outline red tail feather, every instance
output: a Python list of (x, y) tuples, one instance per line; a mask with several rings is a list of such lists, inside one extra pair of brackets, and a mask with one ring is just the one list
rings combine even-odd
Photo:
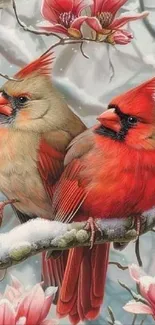
[(71, 250), (69, 254), (68, 259), (61, 290), (57, 306), (57, 311), (59, 315), (63, 317), (69, 315), (69, 318), (72, 324), (76, 324), (80, 321), (91, 319), (95, 319), (99, 313), (101, 305), (103, 301), (107, 270), (110, 244), (103, 244), (101, 245), (94, 246), (92, 250), (88, 248), (76, 248)]
[(50, 75), (51, 71), (51, 65), (54, 59), (53, 55), (53, 51), (52, 53), (51, 51), (41, 56), (37, 59), (26, 66), (19, 71), (15, 76), (16, 77), (20, 78), (24, 78), (28, 76), (32, 73), (34, 72), (38, 72), (39, 74), (46, 75)]

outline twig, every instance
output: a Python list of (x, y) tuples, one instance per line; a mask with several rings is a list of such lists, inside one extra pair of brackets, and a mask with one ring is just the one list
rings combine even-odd
[(62, 37), (57, 34), (52, 32), (52, 33), (37, 31), (29, 28), (19, 19), (16, 6), (15, 0), (12, 0), (12, 5), (16, 19), (20, 27), (26, 31), (30, 32), (36, 35), (52, 36), (50, 35), (52, 35), (60, 39), (62, 39)]
[[(146, 28), (147, 28), (148, 31), (154, 39), (155, 35), (155, 30), (150, 23), (148, 17), (146, 17), (143, 19), (143, 23), (144, 23)], [(144, 11), (145, 11), (145, 9), (144, 0), (139, 0), (140, 8), (141, 12)]]
[(21, 82), (23, 80), (19, 79), (16, 79), (8, 76), (8, 75), (0, 73), (0, 76), (8, 80), (13, 81)]
[(140, 248), (139, 241), (139, 237), (138, 237), (135, 243), (135, 251), (138, 263), (138, 264), (141, 268), (143, 265), (142, 260), (140, 254)]
[(124, 266), (117, 262), (114, 262), (110, 261), (109, 263), (110, 265), (114, 265), (118, 267), (119, 269), (123, 270), (127, 270), (128, 268), (128, 266)]
[(57, 34), (52, 32), (48, 33), (49, 32), (43, 32), (32, 29), (25, 25), (19, 18), (17, 11), (15, 0), (12, 0), (12, 5), (17, 22), (19, 25), (23, 30), (31, 33), (36, 35), (49, 36), (47, 37), (52, 36), (56, 37), (60, 40), (59, 41), (52, 45), (43, 55), (50, 51), (52, 49), (58, 46), (62, 45), (79, 44), (80, 44), (80, 49), (83, 56), (88, 59), (89, 58), (84, 52), (82, 48), (84, 42), (96, 42), (96, 40), (95, 39), (87, 38), (76, 39), (67, 37), (64, 38)]
[[(13, 265), (21, 262), (29, 257), (48, 250), (55, 251), (65, 250), (70, 248), (84, 246), (90, 246), (90, 232), (84, 229), (86, 222), (75, 222), (68, 224), (54, 221), (45, 220), (38, 218), (18, 226), (6, 233), (0, 235), (0, 269), (7, 268)], [(131, 217), (127, 219), (104, 219), (96, 221), (99, 227), (102, 231), (102, 234), (100, 231), (96, 232), (95, 244), (101, 244), (105, 242), (128, 242), (135, 239), (137, 235), (136, 229), (134, 229), (134, 224)], [(140, 230), (142, 234), (148, 231), (155, 226), (155, 216), (151, 215), (147, 216), (145, 224), (143, 224)]]
[(120, 281), (118, 281), (121, 286), (128, 291), (134, 300), (138, 302), (143, 302), (141, 303), (147, 304), (147, 302), (141, 295), (137, 294), (132, 290), (125, 284)]
[(114, 76), (115, 72), (113, 64), (111, 59), (110, 52), (110, 44), (107, 44), (108, 56), (109, 60), (109, 64), (111, 72), (110, 77), (110, 82), (111, 82)]
[(139, 325), (143, 325), (145, 320), (147, 316), (147, 314), (142, 321), (141, 321)]
[(83, 41), (80, 45), (80, 49), (82, 54), (85, 58), (89, 59), (89, 55), (88, 57), (84, 52), (83, 47)]
[(130, 325), (135, 325), (135, 322), (137, 318), (137, 317), (136, 313), (133, 318), (132, 324)]
[(107, 322), (111, 325), (114, 325), (115, 323), (115, 319), (114, 314), (111, 307), (109, 305), (108, 308), (108, 312), (110, 317), (110, 321)]

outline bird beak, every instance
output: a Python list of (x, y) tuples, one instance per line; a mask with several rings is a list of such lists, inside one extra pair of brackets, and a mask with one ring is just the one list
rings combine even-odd
[(111, 108), (112, 109), (109, 109), (102, 113), (97, 119), (102, 125), (117, 132), (119, 131), (121, 127), (120, 122), (119, 116), (116, 114), (115, 109)]
[(12, 111), (11, 107), (9, 105), (9, 101), (1, 95), (0, 96), (0, 114), (4, 114), (5, 115), (10, 116)]

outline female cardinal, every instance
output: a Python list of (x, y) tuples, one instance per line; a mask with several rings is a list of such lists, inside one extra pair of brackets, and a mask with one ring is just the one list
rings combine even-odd
[[(21, 223), (32, 217), (52, 218), (52, 198), (54, 185), (59, 177), (63, 169), (64, 154), (67, 146), (72, 139), (86, 128), (82, 122), (69, 108), (50, 80), (51, 66), (53, 59), (53, 54), (50, 52), (42, 56), (19, 71), (15, 76), (16, 80), (9, 80), (0, 88), (0, 190), (9, 198), (8, 203), (12, 202)], [(52, 271), (52, 281), (54, 277), (58, 278), (57, 270), (63, 262), (62, 258), (57, 262), (44, 260), (44, 271)], [(0, 205), (1, 212), (7, 202), (5, 202)], [(45, 281), (51, 282), (47, 278), (45, 273)]]
[[(147, 210), (155, 206), (155, 77), (153, 79), (128, 92), (113, 99), (109, 105), (108, 110), (98, 117), (99, 124), (77, 136), (71, 143), (65, 158), (65, 168), (56, 186), (53, 198), (53, 211), (56, 220), (67, 222), (89, 220), (89, 226), (94, 227), (96, 218), (118, 218), (123, 217), (127, 218), (132, 215), (138, 215)], [(95, 319), (99, 313), (103, 298), (107, 270), (109, 250), (109, 243), (94, 246), (91, 250), (88, 248), (75, 248), (70, 250), (57, 306), (57, 312), (62, 317), (69, 315), (70, 320), (73, 324), (77, 324), (80, 320)]]

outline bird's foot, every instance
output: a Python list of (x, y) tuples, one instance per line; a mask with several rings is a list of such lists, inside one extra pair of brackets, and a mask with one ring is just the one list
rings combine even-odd
[(133, 217), (133, 220), (136, 231), (136, 239), (135, 241), (138, 239), (141, 233), (141, 230), (143, 225), (145, 221), (144, 219), (146, 219), (141, 215), (137, 215)]
[(92, 249), (95, 241), (95, 232), (98, 231), (102, 234), (102, 230), (98, 225), (96, 221), (95, 222), (94, 218), (90, 217), (87, 221), (86, 225), (84, 229), (86, 230), (90, 230), (91, 234), (90, 239), (91, 246), (90, 244), (90, 249)]
[(12, 199), (8, 200), (7, 200), (0, 202), (0, 227), (2, 223), (4, 210), (5, 206), (10, 205), (8, 204), (13, 204), (19, 202), (19, 200), (15, 199), (10, 200)]

